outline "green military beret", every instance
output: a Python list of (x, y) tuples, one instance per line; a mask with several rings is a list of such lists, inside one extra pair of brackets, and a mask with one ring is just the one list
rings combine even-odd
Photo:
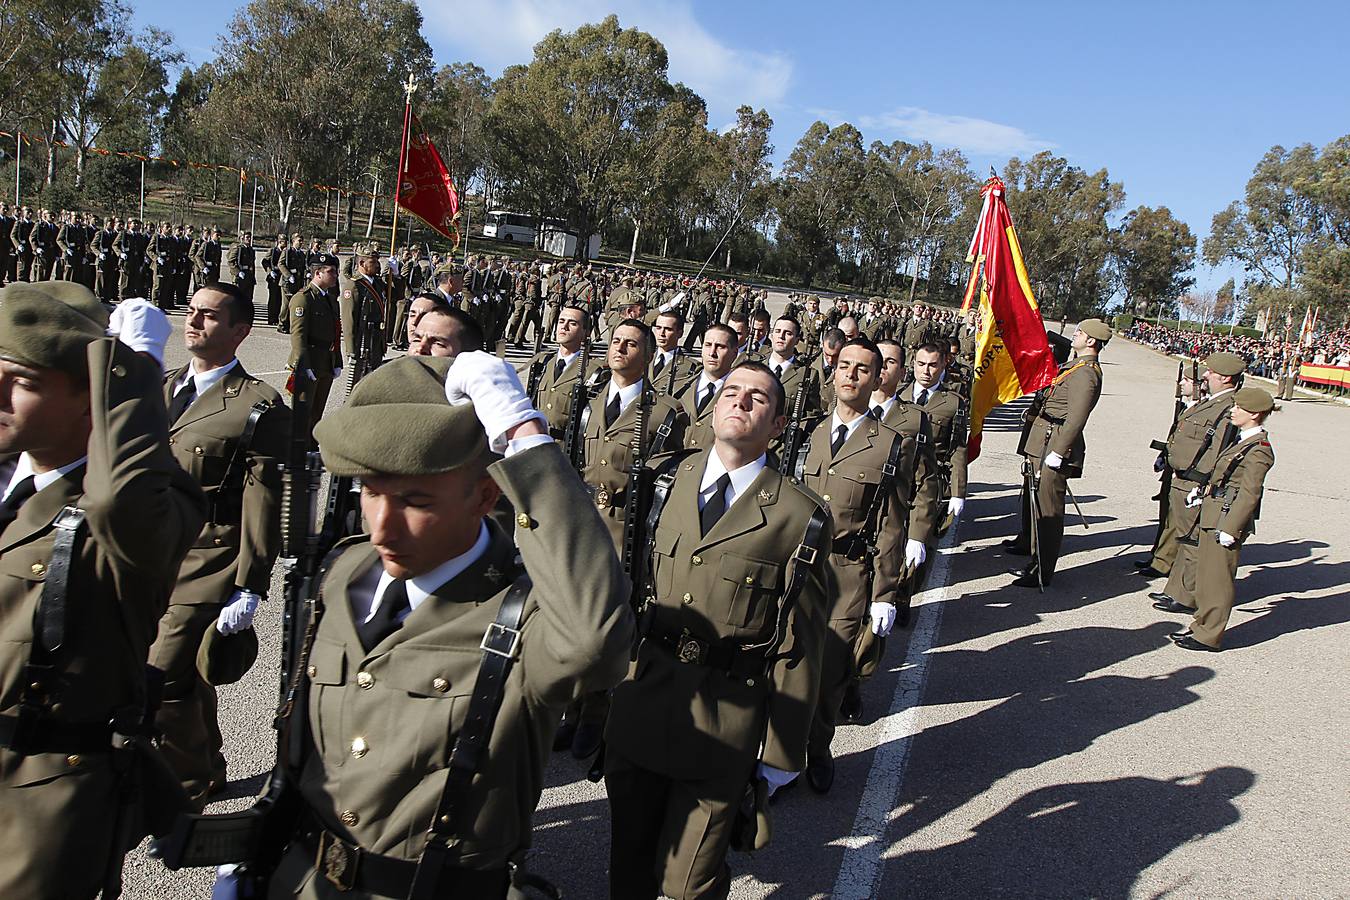
[(380, 258), (382, 254), (379, 246), (376, 242), (372, 241), (356, 247), (356, 253), (359, 258)]
[(1252, 413), (1268, 413), (1274, 408), (1274, 399), (1271, 394), (1261, 388), (1251, 387), (1244, 387), (1234, 392), (1234, 404), (1242, 409)]
[(1204, 363), (1207, 368), (1222, 376), (1233, 377), (1241, 374), (1245, 371), (1246, 363), (1239, 355), (1221, 351), (1212, 353), (1207, 357)]
[(0, 357), (28, 366), (59, 369), (81, 379), (87, 375), (86, 353), (88, 344), (106, 336), (109, 319), (108, 311), (88, 289), (77, 283), (61, 281), (15, 282), (0, 290)]
[(388, 362), (360, 381), (345, 407), (324, 417), (314, 429), (325, 466), (336, 476), (359, 476), (374, 473), (393, 475), (429, 475), (446, 473), (472, 461), (487, 452), (487, 438), (471, 404), (451, 406), (445, 396), (445, 381), (452, 359), (410, 356)]
[(1102, 343), (1109, 341), (1112, 336), (1112, 331), (1109, 325), (1100, 319), (1092, 318), (1080, 322), (1078, 328), (1082, 331), (1089, 337)]
[(207, 630), (199, 647), (196, 663), (199, 674), (209, 684), (216, 687), (235, 683), (242, 679), (256, 660), (259, 648), (256, 631), (252, 627), (229, 635), (222, 635), (213, 624)]

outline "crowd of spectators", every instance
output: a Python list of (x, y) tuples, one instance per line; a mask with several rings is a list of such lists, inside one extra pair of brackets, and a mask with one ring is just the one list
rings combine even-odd
[(1124, 335), (1166, 353), (1202, 359), (1214, 351), (1229, 351), (1242, 357), (1247, 361), (1249, 373), (1261, 377), (1276, 378), (1286, 367), (1298, 363), (1350, 367), (1350, 326), (1317, 333), (1309, 347), (1299, 347), (1297, 340), (1284, 340), (1283, 336), (1263, 338), (1227, 333), (1222, 329), (1200, 333), (1155, 324), (1137, 318)]

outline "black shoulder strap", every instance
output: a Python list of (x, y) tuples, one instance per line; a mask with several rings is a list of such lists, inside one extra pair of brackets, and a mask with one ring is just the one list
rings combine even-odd
[(446, 858), (451, 840), (458, 832), (455, 819), (457, 809), (465, 807), (472, 780), (488, 747), (493, 728), (504, 697), (507, 677), (518, 655), (525, 607), (532, 584), (528, 574), (522, 574), (507, 591), (495, 620), (487, 629), (480, 643), (483, 653), (466, 716), (450, 757), (444, 786), (430, 824), (424, 849), (418, 860), (409, 900), (431, 900), (444, 896), (439, 886), (440, 875), (446, 868)]
[[(861, 528), (854, 536), (853, 545), (850, 549), (850, 558), (859, 551), (866, 552), (871, 551), (875, 544), (880, 525), (879, 519), (881, 508), (895, 481), (904, 444), (904, 434), (895, 431), (888, 454), (887, 461), (882, 467), (882, 475), (872, 496)], [(919, 439), (924, 436), (920, 432)]]
[(251, 447), (259, 421), (274, 405), (269, 401), (259, 400), (252, 407), (236, 444), (234, 452), (231, 456), (221, 483), (213, 498), (211, 521), (217, 521), (217, 507), (222, 495), (233, 488), (235, 478), (239, 477), (242, 483), (242, 475), (237, 474), (242, 471), (243, 463)]
[(650, 445), (647, 452), (648, 457), (665, 452), (666, 443), (673, 432), (677, 413), (675, 407), (667, 410), (666, 414), (662, 421), (654, 431)]
[(53, 653), (63, 645), (65, 635), (66, 614), (71, 568), (82, 538), (82, 527), (85, 521), (85, 510), (67, 505), (56, 518), (53, 550), (47, 566), (47, 574), (35, 619), (35, 636), (45, 652)]
[(821, 542), (828, 519), (825, 509), (816, 505), (805, 527), (802, 539), (789, 560), (790, 571), (779, 604), (774, 633), (768, 642), (757, 645), (746, 645), (744, 649), (766, 649), (766, 663), (771, 664), (773, 654), (783, 639), (789, 613), (796, 604), (805, 585), (810, 567), (815, 564), (819, 556)]

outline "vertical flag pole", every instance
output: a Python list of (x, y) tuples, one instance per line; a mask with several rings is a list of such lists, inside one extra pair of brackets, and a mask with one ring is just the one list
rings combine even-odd
[(246, 170), (241, 167), (240, 172), (240, 178), (237, 211), (236, 236), (242, 229), (242, 203), (244, 187), (247, 179)]
[[(391, 225), (389, 254), (390, 264), (387, 273), (387, 296), (392, 302), (393, 290), (393, 268), (395, 264), (394, 257), (397, 236), (399, 201), (399, 195), (406, 162), (406, 157), (411, 118), (411, 100), (417, 86), (415, 74), (410, 69), (407, 82), (403, 85), (405, 92), (405, 112), (397, 167), (394, 185), (393, 214)], [(396, 328), (401, 326), (396, 323)]]
[(144, 221), (145, 193), (145, 159), (140, 160), (140, 189), (139, 212), (139, 217)]
[(16, 128), (15, 136), (16, 150), (15, 185), (15, 208), (21, 206), (20, 184), (20, 180), (22, 156), (22, 150), (21, 131)]

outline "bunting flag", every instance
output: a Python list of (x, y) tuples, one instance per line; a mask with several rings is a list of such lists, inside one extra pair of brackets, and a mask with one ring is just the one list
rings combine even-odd
[(449, 171), (436, 148), (415, 114), (409, 112), (400, 164), (396, 198), (400, 207), (416, 216), (447, 239), (459, 241), (455, 223), (459, 209), (459, 199)]
[(1057, 373), (1057, 367), (1029, 280), (1019, 244), (1005, 200), (1006, 189), (1002, 181), (994, 176), (982, 187), (983, 205), (967, 258), (973, 267), (962, 309), (967, 311), (978, 296), (980, 319), (972, 394), (968, 459), (974, 461), (979, 455), (983, 420), (993, 408), (1049, 385)]

